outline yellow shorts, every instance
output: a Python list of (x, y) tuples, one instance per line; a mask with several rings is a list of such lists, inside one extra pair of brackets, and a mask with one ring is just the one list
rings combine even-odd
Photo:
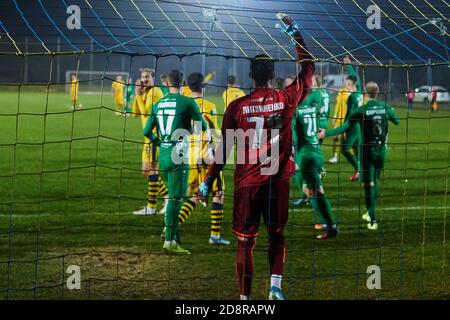
[[(189, 193), (190, 195), (198, 193), (199, 184), (203, 181), (207, 173), (209, 168), (207, 166), (199, 165), (190, 165), (188, 185), (189, 183)], [(225, 182), (223, 178), (222, 172), (221, 171), (219, 177), (214, 181), (212, 189), (213, 193), (220, 191), (225, 191)]]
[(115, 97), (114, 100), (115, 105), (118, 106), (122, 106), (124, 105), (124, 101), (123, 96), (118, 96), (120, 97)]
[(159, 149), (155, 144), (151, 143), (146, 143), (145, 145), (144, 143), (142, 154), (142, 161), (146, 161), (151, 164), (154, 164), (158, 162), (158, 159)]

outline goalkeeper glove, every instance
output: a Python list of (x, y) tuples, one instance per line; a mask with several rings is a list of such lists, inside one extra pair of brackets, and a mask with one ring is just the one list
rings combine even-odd
[(208, 205), (208, 199), (212, 184), (214, 180), (213, 180), (211, 176), (207, 175), (204, 180), (200, 185), (199, 187), (198, 198), (200, 203), (205, 207)]
[(294, 46), (298, 45), (298, 42), (293, 38), (297, 37), (301, 36), (300, 32), (300, 28), (293, 18), (283, 13), (277, 13), (277, 18), (281, 20), (283, 24), (283, 26), (277, 24), (276, 27), (278, 29), (282, 32), (286, 34), (291, 38), (291, 42)]

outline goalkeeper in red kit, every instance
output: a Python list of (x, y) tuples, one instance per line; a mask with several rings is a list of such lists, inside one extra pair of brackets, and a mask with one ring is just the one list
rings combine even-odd
[[(269, 85), (274, 76), (274, 61), (265, 55), (258, 55), (251, 60), (249, 77), (253, 80), (253, 92), (230, 103), (224, 115), (222, 126), (222, 141), (218, 147), (214, 161), (199, 189), (199, 197), (202, 202), (206, 202), (214, 181), (224, 167), (227, 157), (239, 133), (254, 132), (244, 136), (242, 145), (237, 145), (237, 160), (234, 181), (233, 225), (232, 230), (237, 236), (236, 272), (240, 290), (240, 299), (245, 300), (250, 299), (254, 263), (253, 257), (261, 216), (269, 235), (268, 256), (271, 278), (269, 300), (283, 300), (284, 296), (281, 287), (281, 280), (285, 266), (285, 244), (284, 229), (288, 221), (289, 179), (295, 170), (292, 149), (292, 121), (296, 107), (302, 102), (308, 93), (314, 71), (314, 64), (301, 36), (298, 25), (290, 17), (278, 13), (277, 17), (283, 21), (284, 26), (282, 31), (290, 36), (292, 41), (296, 46), (298, 57), (301, 63), (301, 71), (294, 83), (284, 90), (273, 90)], [(230, 132), (234, 132), (234, 136), (230, 139)]]

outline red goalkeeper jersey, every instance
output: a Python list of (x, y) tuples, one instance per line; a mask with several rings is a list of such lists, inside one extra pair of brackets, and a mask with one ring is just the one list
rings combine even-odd
[[(307, 52), (301, 38), (295, 38), (303, 47), (298, 46), (297, 51), (302, 67), (296, 81), (290, 86), (284, 90), (276, 90), (268, 88), (257, 89), (250, 94), (234, 101), (228, 106), (224, 115), (222, 126), (222, 134), (223, 142), (218, 148), (217, 156), (227, 154), (224, 150), (228, 151), (232, 148), (233, 140), (229, 138), (229, 132), (234, 131), (236, 136), (244, 134), (245, 142), (241, 139), (237, 144), (237, 160), (235, 174), (235, 188), (261, 185), (287, 179), (291, 176), (295, 169), (292, 157), (292, 120), (296, 107), (301, 103), (308, 93), (314, 71), (314, 63), (310, 61), (311, 57)], [(221, 163), (214, 163), (210, 166), (208, 174), (211, 179), (215, 179), (224, 165), (224, 157)], [(254, 133), (245, 135), (250, 130)]]

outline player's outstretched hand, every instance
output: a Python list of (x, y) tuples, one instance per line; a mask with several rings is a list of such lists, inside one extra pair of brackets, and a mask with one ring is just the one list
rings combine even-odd
[(318, 136), (319, 139), (321, 140), (325, 139), (326, 135), (326, 130), (322, 129), (319, 129)]
[(210, 190), (210, 186), (204, 181), (200, 184), (199, 188), (198, 197), (200, 203), (205, 207), (208, 205), (208, 201)]
[(299, 36), (300, 36), (300, 28), (293, 18), (284, 13), (277, 13), (276, 16), (282, 23), (284, 25), (281, 25), (277, 23), (276, 26), (277, 29), (291, 37), (291, 41), (293, 45), (297, 45), (297, 41), (295, 41), (294, 37)]

